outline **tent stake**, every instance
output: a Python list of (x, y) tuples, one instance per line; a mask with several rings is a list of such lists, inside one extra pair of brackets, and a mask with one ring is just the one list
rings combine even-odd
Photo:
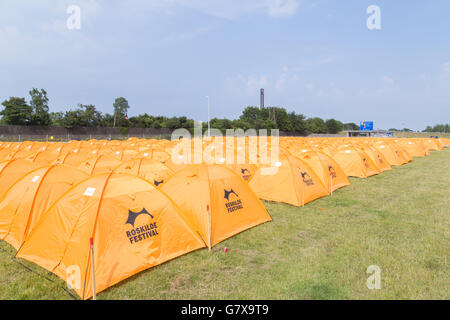
[(207, 205), (208, 222), (208, 227), (209, 239), (208, 248), (210, 252), (211, 250), (211, 218), (210, 214), (209, 205)]

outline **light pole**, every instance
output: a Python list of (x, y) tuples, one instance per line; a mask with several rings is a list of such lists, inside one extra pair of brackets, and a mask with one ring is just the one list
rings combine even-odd
[(205, 97), (207, 98), (208, 104), (208, 138), (210, 135), (210, 96)]

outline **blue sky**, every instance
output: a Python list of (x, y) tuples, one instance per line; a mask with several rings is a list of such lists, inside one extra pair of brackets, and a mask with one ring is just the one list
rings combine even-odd
[[(130, 116), (145, 113), (156, 115), (185, 115), (196, 120), (206, 120), (207, 95), (211, 96), (212, 117), (237, 118), (246, 105), (259, 105), (259, 88), (265, 87), (266, 105), (282, 106), (310, 117), (335, 118), (347, 122), (374, 120), (376, 128), (406, 127), (420, 131), (427, 125), (450, 122), (450, 2), (445, 0), (424, 1), (336, 0), (88, 0), (1, 0), (0, 8), (0, 100), (13, 96), (27, 96), (32, 87), (47, 89), (51, 111), (62, 111), (76, 107), (77, 103), (94, 104), (103, 112), (111, 112), (114, 99), (123, 95), (131, 104)], [(65, 24), (69, 16), (66, 11), (69, 5), (78, 5), (81, 10), (81, 30), (69, 30)], [(371, 4), (381, 8), (381, 30), (368, 30), (366, 9)]]

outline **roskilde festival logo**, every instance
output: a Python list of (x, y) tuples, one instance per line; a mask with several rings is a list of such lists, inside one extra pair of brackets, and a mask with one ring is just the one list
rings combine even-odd
[(139, 212), (134, 212), (129, 209), (128, 218), (125, 224), (130, 224), (133, 229), (126, 231), (126, 235), (132, 245), (136, 243), (150, 238), (159, 235), (158, 231), (158, 227), (156, 222), (148, 223), (144, 225), (135, 228), (135, 223), (137, 218), (142, 215), (148, 215), (153, 221), (154, 216), (148, 212), (145, 208)]
[(311, 186), (315, 184), (314, 183), (310, 175), (306, 172), (301, 172), (301, 174), (303, 181), (307, 186)]
[(224, 198), (227, 202), (225, 204), (228, 213), (230, 213), (243, 209), (243, 205), (241, 200), (236, 192), (231, 188), (232, 189), (228, 190), (224, 189)]
[(328, 167), (331, 177), (332, 175), (332, 178), (336, 178), (337, 177), (335, 169), (331, 166)]
[(250, 179), (251, 175), (250, 171), (246, 168), (241, 168), (241, 172), (242, 178), (246, 181), (248, 181)]
[(369, 163), (368, 163), (366, 158), (363, 158), (363, 161), (366, 168), (369, 168)]
[(378, 159), (381, 165), (382, 164), (384, 163), (384, 162), (380, 156), (381, 155), (377, 154)]

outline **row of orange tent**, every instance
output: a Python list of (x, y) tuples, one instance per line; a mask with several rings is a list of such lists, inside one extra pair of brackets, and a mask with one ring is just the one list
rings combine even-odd
[[(73, 280), (73, 269), (78, 278), (73, 288), (84, 300), (93, 296), (92, 285), (95, 278), (95, 292), (99, 292), (141, 271), (197, 249), (212, 246), (242, 231), (271, 220), (260, 199), (281, 202), (301, 206), (349, 184), (348, 176), (365, 178), (411, 161), (413, 156), (426, 156), (431, 150), (440, 150), (449, 145), (448, 139), (401, 139), (283, 138), (279, 141), (277, 162), (269, 164), (277, 170), (272, 174), (266, 174), (269, 165), (250, 161), (251, 155), (245, 153), (243, 163), (229, 165), (224, 158), (215, 158), (217, 163), (190, 164), (177, 161), (180, 156), (173, 152), (181, 141), (132, 139), (125, 141), (71, 141), (67, 143), (7, 142), (0, 143), (0, 238), (12, 245), (17, 251), (16, 256), (31, 261), (67, 280)], [(188, 145), (201, 144), (200, 153), (229, 154), (230, 147), (221, 142), (191, 140)], [(236, 138), (231, 154), (235, 158), (239, 153), (239, 148), (249, 148), (250, 138)], [(90, 238), (93, 238), (94, 256), (90, 248)], [(94, 277), (89, 276), (94, 264)], [(268, 150), (276, 147), (269, 143)]]

